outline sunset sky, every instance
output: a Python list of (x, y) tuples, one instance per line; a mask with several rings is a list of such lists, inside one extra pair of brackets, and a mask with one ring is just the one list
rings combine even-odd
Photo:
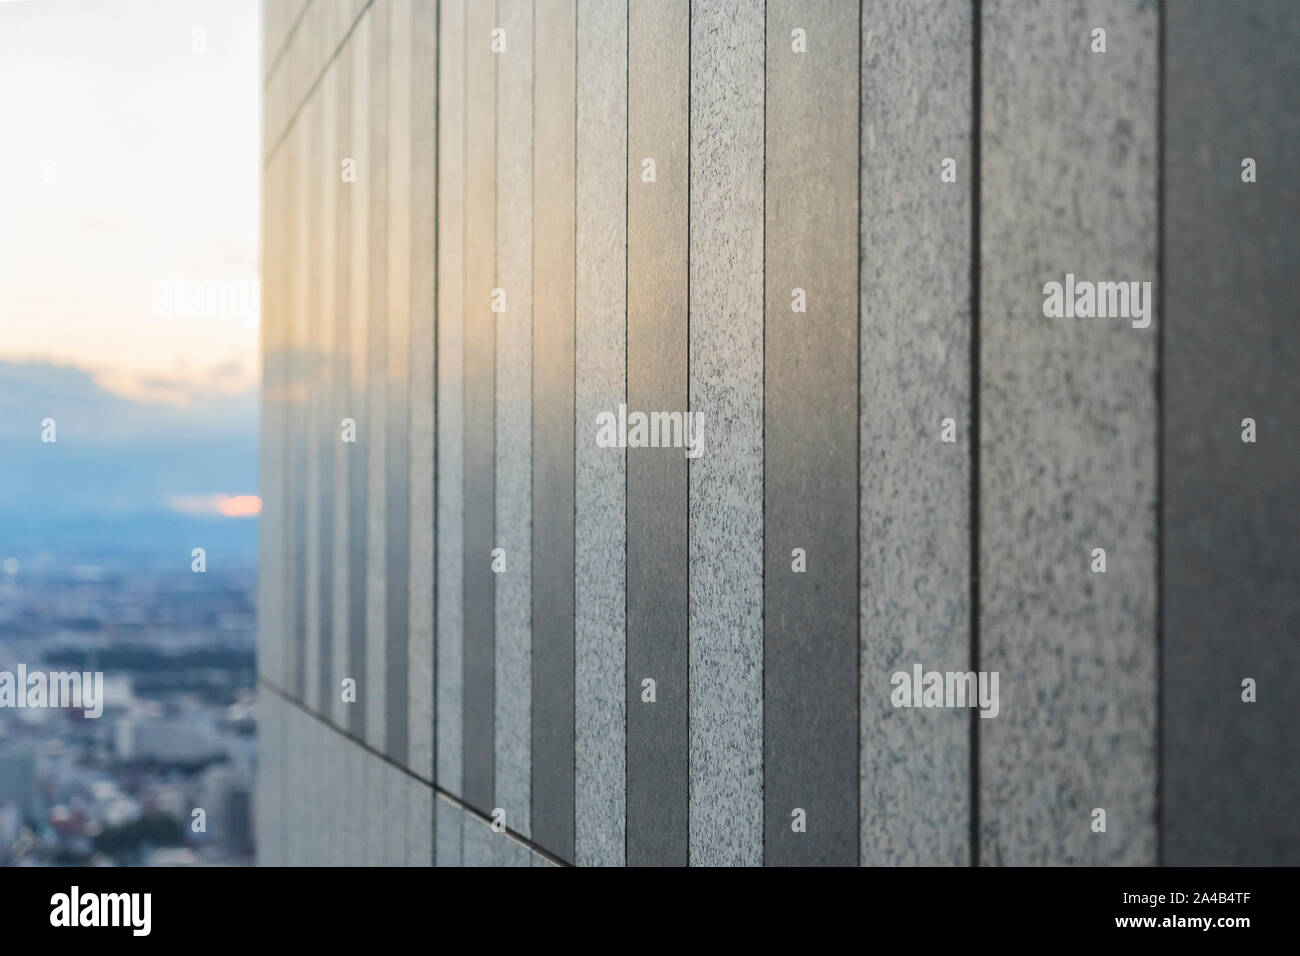
[[(0, 0), (0, 361), (41, 360), (85, 369), (100, 385), (128, 398), (185, 407), (208, 396), (245, 393), (258, 383), (257, 279), (260, 188), (261, 4), (256, 0)], [(215, 315), (204, 295), (242, 296), (253, 307)]]

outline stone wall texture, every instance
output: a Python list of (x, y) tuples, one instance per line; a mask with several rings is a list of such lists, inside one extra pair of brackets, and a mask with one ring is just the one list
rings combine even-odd
[[(265, 0), (262, 576), (260, 588), (258, 854), (265, 865), (1004, 865), (1300, 864), (1300, 108), (1300, 3), (976, 0)], [(997, 711), (956, 698), (967, 673), (996, 691)], [(641, 412), (667, 447), (639, 447)]]

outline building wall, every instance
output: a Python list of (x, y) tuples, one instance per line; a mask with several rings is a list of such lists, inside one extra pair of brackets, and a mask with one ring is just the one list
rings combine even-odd
[[(258, 852), (264, 864), (611, 865), (1300, 863), (1295, 761), (1300, 487), (1295, 178), (1297, 5), (1252, 3), (852, 0), (267, 0), (265, 34), (263, 541)], [(1151, 282), (1152, 322), (1044, 316), (1044, 283), (1079, 280)], [(923, 670), (998, 672), (1000, 712), (894, 707), (892, 674)], [(599, 447), (597, 417), (620, 408), (702, 415), (702, 450)], [(1246, 416), (1258, 420), (1258, 441), (1239, 440)], [(1259, 682), (1257, 703), (1240, 699), (1246, 677)]]

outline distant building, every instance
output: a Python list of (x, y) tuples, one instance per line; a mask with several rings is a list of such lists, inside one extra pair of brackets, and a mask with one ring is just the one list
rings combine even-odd
[(194, 766), (203, 764), (224, 755), (224, 749), (205, 729), (159, 718), (132, 717), (123, 717), (117, 724), (115, 745), (119, 758), (125, 761), (151, 761), (159, 763)]
[(7, 805), (16, 808), (20, 816), (34, 818), (39, 815), (40, 810), (37, 798), (37, 786), (36, 763), (34, 754), (28, 750), (16, 750), (8, 752), (0, 752), (0, 807)]

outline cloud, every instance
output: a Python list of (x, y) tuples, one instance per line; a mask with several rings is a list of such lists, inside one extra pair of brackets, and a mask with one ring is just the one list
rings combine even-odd
[[(47, 363), (0, 361), (0, 462), (0, 514), (33, 513), (57, 514), (118, 512), (144, 508), (165, 509), (176, 496), (226, 496), (235, 502), (256, 494), (258, 481), (259, 397), (255, 389), (231, 395), (203, 394), (184, 408), (168, 403), (134, 401), (101, 387), (86, 370)], [(41, 442), (41, 422), (49, 417), (57, 423), (57, 443)], [(252, 507), (247, 501), (229, 508)]]
[(176, 495), (169, 498), (167, 504), (169, 509), (180, 514), (195, 515), (208, 515), (239, 518), (256, 516), (261, 513), (262, 504), (260, 496), (252, 495), (206, 494), (208, 495)]

